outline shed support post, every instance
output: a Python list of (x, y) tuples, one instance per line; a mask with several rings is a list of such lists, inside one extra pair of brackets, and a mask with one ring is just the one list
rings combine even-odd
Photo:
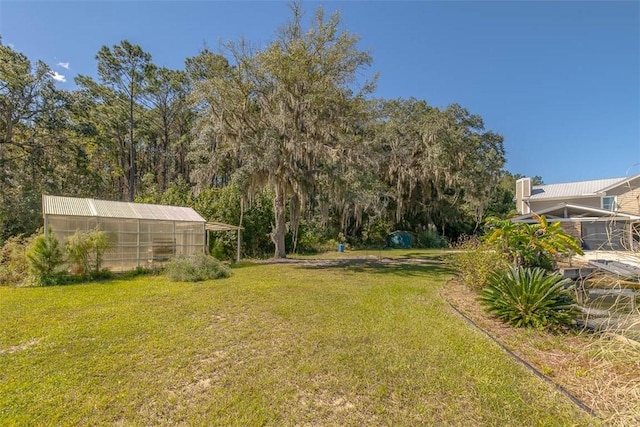
[(138, 218), (137, 223), (137, 242), (136, 246), (137, 250), (137, 267), (140, 267), (140, 221)]
[(237, 256), (236, 261), (239, 262), (240, 262), (241, 243), (241, 231), (239, 228), (237, 231)]

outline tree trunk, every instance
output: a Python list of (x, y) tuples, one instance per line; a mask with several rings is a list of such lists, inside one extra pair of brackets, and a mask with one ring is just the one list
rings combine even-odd
[(297, 193), (294, 193), (291, 199), (290, 204), (290, 230), (292, 233), (292, 253), (297, 253), (298, 234), (301, 217), (301, 204), (300, 199)]
[(279, 259), (286, 258), (285, 238), (286, 230), (286, 210), (285, 190), (283, 184), (276, 184), (276, 195), (274, 199), (274, 214), (276, 223), (272, 232), (271, 235), (272, 240), (275, 246), (274, 258)]
[(133, 202), (135, 197), (136, 175), (136, 149), (134, 141), (134, 88), (133, 77), (131, 80), (131, 90), (129, 110), (129, 118), (130, 160), (130, 165), (128, 181), (129, 189), (128, 201)]
[(161, 158), (161, 171), (159, 179), (160, 181), (160, 188), (163, 193), (168, 187), (169, 176), (170, 174), (169, 168), (170, 144), (169, 125), (165, 116), (163, 119), (164, 134), (162, 151)]

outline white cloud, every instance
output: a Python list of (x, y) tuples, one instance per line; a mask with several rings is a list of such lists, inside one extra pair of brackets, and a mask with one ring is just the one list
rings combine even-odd
[(68, 70), (70, 69), (70, 65), (69, 62), (59, 62), (57, 65)]
[(53, 79), (59, 82), (66, 82), (66, 79), (64, 75), (62, 75), (55, 71), (51, 71), (51, 73), (50, 73)]

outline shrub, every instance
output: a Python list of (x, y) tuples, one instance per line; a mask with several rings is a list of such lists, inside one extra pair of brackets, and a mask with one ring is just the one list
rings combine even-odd
[(546, 328), (551, 329), (572, 324), (577, 314), (572, 294), (568, 285), (571, 279), (564, 279), (558, 274), (547, 275), (542, 268), (509, 267), (506, 271), (494, 272), (489, 279), (489, 285), (481, 291), (480, 302), (486, 306), (486, 311), (494, 315), (505, 323), (518, 327)]
[(222, 239), (216, 238), (218, 239), (213, 239), (211, 244), (210, 251), (210, 255), (215, 258), (222, 261), (226, 259), (230, 259), (228, 251), (228, 247), (226, 248), (224, 243)]
[(70, 260), (73, 264), (72, 271), (77, 274), (96, 277), (100, 276), (101, 267), (104, 253), (111, 247), (111, 242), (106, 233), (97, 229), (87, 232), (83, 232), (79, 230), (73, 235), (68, 238), (66, 245), (66, 250)]
[(64, 257), (57, 239), (49, 233), (49, 235), (39, 234), (27, 248), (26, 257), (29, 273), (35, 284), (48, 285), (62, 283), (64, 271), (63, 267)]
[(232, 271), (225, 264), (213, 257), (203, 254), (175, 257), (170, 260), (165, 268), (168, 275), (174, 281), (178, 281), (193, 282), (230, 277)]
[(134, 270), (127, 270), (120, 273), (116, 274), (110, 272), (110, 277), (114, 277), (127, 278), (127, 279), (139, 277), (139, 276), (158, 275), (162, 274), (162, 268), (158, 267), (149, 268), (141, 266), (137, 266)]
[(508, 264), (500, 252), (496, 251), (493, 247), (482, 243), (478, 241), (477, 237), (474, 236), (470, 237), (462, 237), (455, 247), (459, 251), (453, 258), (453, 264), (462, 283), (472, 290), (479, 291), (488, 285), (489, 277), (493, 272), (506, 269)]
[[(243, 201), (242, 192), (237, 185), (232, 184), (219, 188), (203, 189), (193, 201), (193, 208), (209, 221), (218, 221), (230, 224), (238, 224), (238, 220), (242, 217), (241, 225), (243, 229), (242, 233), (242, 257), (267, 257), (273, 254), (273, 244), (269, 235), (273, 221), (273, 195), (267, 191), (258, 192), (248, 199)], [(237, 236), (236, 232), (215, 233), (215, 238), (223, 242), (226, 258), (234, 258), (236, 252)]]
[(547, 270), (553, 270), (556, 265), (556, 257), (563, 256), (570, 256), (574, 254), (583, 254), (579, 241), (565, 232), (559, 222), (549, 224), (544, 215), (533, 214), (536, 224), (519, 223), (492, 217), (487, 219), (486, 224), (488, 231), (486, 242), (495, 246), (516, 267), (541, 267)]
[(376, 217), (374, 218), (369, 218), (367, 222), (363, 225), (362, 234), (362, 243), (365, 247), (380, 248), (386, 247), (387, 243), (387, 236), (391, 233), (393, 226), (389, 220), (383, 217)]
[(417, 235), (416, 243), (417, 247), (422, 248), (432, 248), (439, 249), (448, 247), (447, 239), (434, 230), (426, 230)]
[(25, 273), (29, 270), (25, 254), (34, 237), (25, 238), (22, 234), (8, 238), (4, 243), (0, 252), (0, 284), (7, 285), (18, 285), (23, 283), (28, 278)]
[(335, 238), (335, 234), (331, 232), (330, 227), (322, 226), (318, 220), (313, 220), (309, 221), (303, 220), (301, 222), (296, 250), (297, 253), (302, 254), (313, 254), (331, 251), (335, 251), (339, 242)]
[[(304, 246), (302, 249), (300, 245), (297, 252), (303, 254), (314, 254), (330, 252), (335, 252), (337, 249), (339, 244), (338, 240), (330, 239), (325, 241), (315, 243), (313, 246)], [(343, 243), (345, 246), (345, 250), (350, 251), (351, 247), (348, 243)]]

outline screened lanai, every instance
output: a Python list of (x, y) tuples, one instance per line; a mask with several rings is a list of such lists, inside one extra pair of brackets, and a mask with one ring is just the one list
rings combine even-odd
[(43, 195), (43, 212), (45, 233), (51, 232), (62, 244), (77, 231), (89, 231), (97, 229), (107, 232), (113, 247), (104, 254), (103, 267), (116, 271), (130, 270), (139, 267), (151, 267), (161, 265), (173, 256), (201, 253), (205, 252), (205, 220), (191, 208), (171, 206), (98, 200), (87, 198), (78, 198)]

